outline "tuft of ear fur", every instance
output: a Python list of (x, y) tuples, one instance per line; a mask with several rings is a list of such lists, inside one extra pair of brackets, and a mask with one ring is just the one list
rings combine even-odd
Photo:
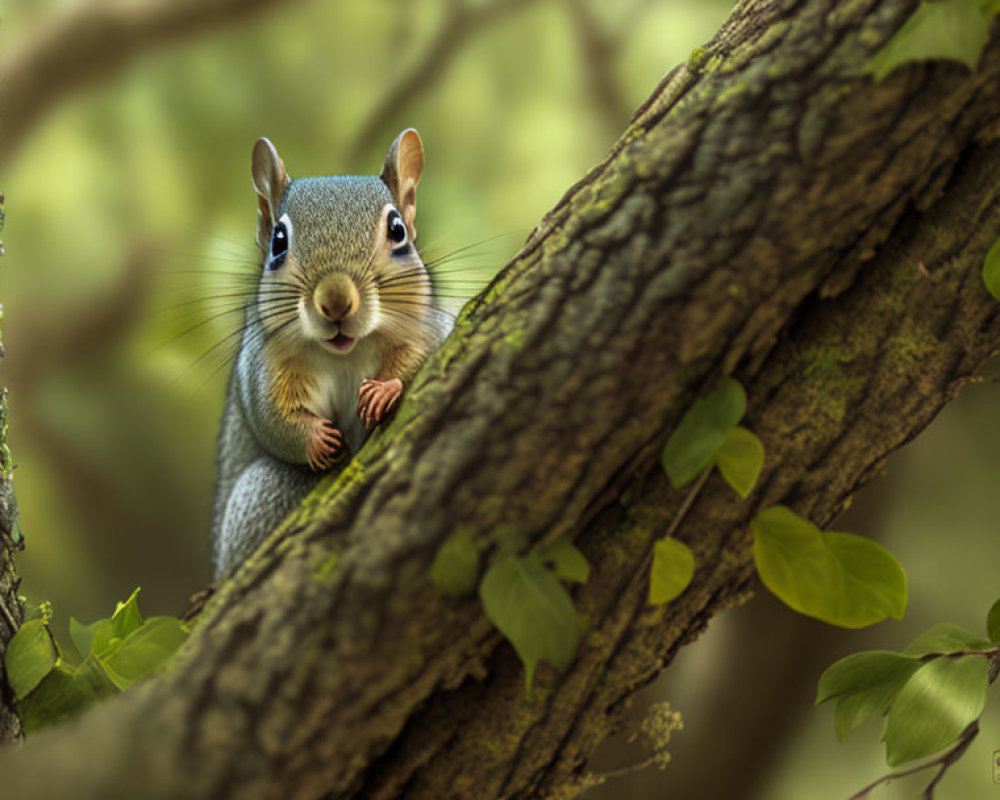
[(415, 193), (424, 168), (424, 152), (420, 136), (414, 128), (408, 128), (400, 133), (389, 148), (380, 177), (391, 192), (408, 230), (411, 241), (416, 239), (416, 231), (414, 225), (416, 208)]
[(277, 210), (286, 189), (291, 180), (276, 149), (269, 139), (262, 137), (256, 141), (253, 148), (251, 169), (253, 184), (258, 197), (259, 211), (256, 240), (258, 247), (266, 253), (269, 249), (272, 232), (277, 219)]

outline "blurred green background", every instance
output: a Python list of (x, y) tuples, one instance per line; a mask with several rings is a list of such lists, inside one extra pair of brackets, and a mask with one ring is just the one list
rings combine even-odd
[[(378, 171), (387, 145), (401, 128), (413, 125), (424, 138), (427, 166), (418, 196), (420, 240), (430, 255), (481, 242), (462, 262), (479, 275), (498, 269), (572, 182), (603, 156), (634, 110), (672, 66), (711, 37), (731, 5), (717, 0), (601, 3), (596, 0), (358, 0), (260, 3), (260, 14), (236, 13), (222, 25), (192, 24), (115, 61), (58, 95), (11, 146), (6, 89), (37, 52), (58, 63), (52, 32), (92, 6), (83, 0), (11, 0), (5, 4), (0, 40), (6, 59), (0, 79), (0, 170), (8, 217), (1, 277), (5, 308), (3, 382), (9, 386), (17, 488), (28, 547), (19, 560), (26, 595), (55, 602), (57, 623), (103, 616), (140, 584), (146, 613), (179, 613), (210, 576), (208, 540), (215, 434), (238, 314), (228, 313), (235, 275), (253, 273), (256, 202), (249, 180), (250, 146), (259, 135), (273, 139), (293, 176)], [(721, 617), (635, 705), (638, 718), (645, 702), (666, 697), (684, 716), (687, 728), (675, 738), (674, 764), (612, 782), (591, 797), (844, 798), (884, 771), (876, 724), (837, 744), (829, 709), (810, 709), (818, 673), (838, 656), (863, 648), (895, 648), (930, 624), (950, 620), (980, 631), (988, 605), (1000, 592), (996, 453), (1000, 453), (999, 390), (988, 383), (971, 386), (917, 442), (890, 462), (889, 474), (864, 492), (838, 527), (878, 537), (898, 555), (911, 577), (911, 603), (906, 620), (855, 633), (833, 630), (781, 608), (765, 594)], [(991, 785), (991, 753), (1000, 747), (1000, 711), (992, 697), (983, 734), (942, 786), (939, 798), (1000, 797), (1000, 787)], [(595, 764), (609, 770), (642, 760), (642, 751), (621, 737), (601, 749)], [(919, 785), (910, 781), (876, 791), (875, 798), (913, 797)], [(117, 4), (138, 14), (161, 4), (148, 1)], [(35, 70), (40, 85), (60, 77)]]

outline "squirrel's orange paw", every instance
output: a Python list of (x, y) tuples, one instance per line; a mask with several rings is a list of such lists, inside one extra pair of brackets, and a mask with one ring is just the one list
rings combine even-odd
[(386, 380), (365, 380), (360, 387), (356, 410), (362, 420), (369, 427), (381, 422), (397, 401), (402, 392), (403, 386), (401, 380), (397, 378)]
[(336, 428), (331, 420), (320, 418), (314, 422), (307, 445), (307, 462), (310, 468), (317, 472), (326, 470), (346, 455), (347, 451), (342, 432)]

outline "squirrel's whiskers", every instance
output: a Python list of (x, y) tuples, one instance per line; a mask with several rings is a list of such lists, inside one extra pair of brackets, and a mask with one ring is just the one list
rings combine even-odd
[(255, 276), (236, 276), (212, 301), (233, 305), (220, 313), (243, 313), (243, 326), (222, 341), (238, 341), (219, 437), (217, 487), (212, 529), (216, 575), (228, 576), (316, 483), (321, 474), (357, 451), (372, 428), (387, 419), (413, 375), (450, 329), (430, 272), (415, 245), (416, 190), (424, 169), (424, 148), (415, 130), (407, 129), (391, 144), (379, 177), (346, 176), (292, 179), (272, 143), (259, 139), (253, 149), (251, 171), (259, 208), (256, 244), (264, 255)]

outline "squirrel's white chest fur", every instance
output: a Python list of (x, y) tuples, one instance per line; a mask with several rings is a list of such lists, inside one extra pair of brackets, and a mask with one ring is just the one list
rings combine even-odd
[(353, 453), (357, 452), (364, 440), (365, 430), (356, 410), (359, 389), (364, 380), (376, 377), (382, 360), (382, 346), (376, 337), (366, 337), (358, 341), (350, 353), (343, 355), (331, 353), (319, 347), (310, 348), (308, 359), (315, 382), (310, 391), (310, 406), (317, 413), (334, 421), (345, 437)]

